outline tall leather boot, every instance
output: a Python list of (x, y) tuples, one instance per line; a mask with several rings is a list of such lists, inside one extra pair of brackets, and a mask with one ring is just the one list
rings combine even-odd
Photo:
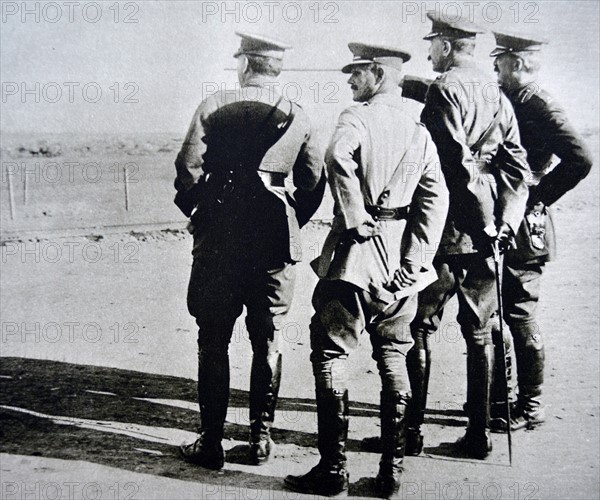
[(422, 452), (423, 446), (423, 436), (421, 432), (421, 427), (424, 422), (426, 407), (431, 364), (431, 353), (427, 345), (426, 338), (423, 343), (424, 347), (419, 348), (417, 342), (407, 353), (406, 360), (412, 395), (408, 409), (407, 416), (406, 455), (413, 456), (417, 456)]
[(485, 459), (492, 450), (492, 444), (489, 432), (491, 383), (493, 375), (494, 361), (494, 346), (490, 344), (483, 345), (471, 344), (467, 346), (467, 410), (469, 421), (465, 435), (457, 441), (458, 447), (467, 455), (477, 459)]
[(380, 396), (381, 430), (381, 438), (382, 454), (379, 466), (379, 471), (375, 481), (375, 487), (378, 494), (386, 499), (399, 491), (400, 479), (402, 471), (402, 465), (405, 453), (406, 435), (406, 412), (409, 399), (407, 394), (403, 394), (397, 391), (390, 392), (382, 391)]
[(254, 355), (251, 370), (250, 393), (250, 462), (256, 465), (260, 465), (268, 461), (275, 445), (270, 436), (270, 431), (273, 424), (280, 385), (281, 376), (282, 356), (279, 352), (269, 354), (265, 357)]
[(545, 411), (541, 399), (544, 377), (545, 351), (540, 332), (537, 326), (533, 323), (513, 325), (515, 332), (515, 347), (517, 364), (519, 391), (517, 410), (511, 429), (515, 430), (525, 428), (531, 429), (545, 422)]
[[(491, 391), (490, 416), (490, 427), (492, 431), (498, 432), (502, 432), (506, 430), (507, 408), (507, 404), (510, 405), (511, 420), (515, 409), (515, 391), (512, 364), (512, 356), (513, 344), (511, 330), (506, 326), (503, 328), (504, 352), (500, 343), (495, 344), (495, 360), (494, 373)], [(498, 325), (494, 325), (493, 338), (497, 338), (500, 334)], [(502, 360), (503, 354), (504, 356), (506, 371), (506, 379), (503, 373)], [(507, 397), (507, 386), (508, 388), (508, 400)]]
[[(414, 344), (405, 357), (412, 395), (406, 413), (407, 424), (406, 435), (405, 454), (409, 456), (417, 456), (423, 451), (423, 436), (421, 432), (421, 427), (424, 422), (426, 407), (431, 364), (431, 355), (425, 334), (418, 333)], [(361, 447), (365, 452), (382, 453), (382, 444), (380, 436), (370, 436), (362, 440)]]
[(222, 352), (208, 351), (200, 348), (198, 358), (198, 396), (201, 422), (198, 439), (193, 443), (180, 446), (179, 451), (182, 458), (188, 462), (210, 469), (217, 470), (222, 468), (224, 464), (224, 452), (221, 444), (229, 399), (229, 358), (226, 350)]
[(346, 467), (345, 445), (347, 440), (349, 407), (348, 402), (348, 390), (340, 391), (332, 389), (318, 389), (316, 394), (318, 418), (318, 447), (321, 457), (320, 462), (304, 476), (287, 476), (284, 481), (290, 489), (303, 493), (328, 496), (346, 495), (349, 485), (349, 477)]

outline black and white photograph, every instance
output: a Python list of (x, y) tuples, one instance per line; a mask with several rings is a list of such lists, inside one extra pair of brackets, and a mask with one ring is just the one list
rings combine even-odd
[(403, 0), (95, 0), (0, 0), (0, 325), (0, 500), (288, 499), (345, 498), (559, 500), (600, 498), (600, 88), (600, 2), (594, 0), (407, 1)]

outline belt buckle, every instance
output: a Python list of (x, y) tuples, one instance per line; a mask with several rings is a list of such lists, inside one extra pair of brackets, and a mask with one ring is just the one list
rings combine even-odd
[(375, 213), (373, 216), (373, 217), (375, 221), (379, 221), (380, 219), (381, 211), (382, 211), (380, 206), (379, 205), (375, 205), (374, 208)]

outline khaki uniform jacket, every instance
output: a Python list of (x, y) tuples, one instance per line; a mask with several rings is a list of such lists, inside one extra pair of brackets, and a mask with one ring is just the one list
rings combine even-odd
[[(581, 137), (570, 124), (564, 111), (550, 95), (534, 83), (521, 88), (505, 92), (514, 108), (519, 127), (522, 144), (526, 150), (533, 177), (531, 185), (528, 205), (532, 206), (541, 201), (546, 206), (550, 206), (587, 176), (592, 166), (592, 157)], [(547, 261), (552, 259), (555, 249), (555, 235), (550, 212), (548, 212), (545, 227), (545, 247), (540, 249), (532, 246), (527, 222), (522, 224), (517, 235), (517, 249), (508, 256), (511, 261), (517, 260), (526, 261), (536, 260)], [(561, 161), (550, 169), (554, 155)]]
[[(235, 208), (224, 205), (218, 220), (205, 234), (195, 234), (194, 252), (203, 251), (208, 252), (220, 250), (212, 247), (228, 241), (240, 245), (251, 242), (249, 238), (235, 240), (219, 233), (226, 230), (233, 234), (254, 231), (257, 239), (267, 239), (272, 259), (277, 263), (301, 260), (297, 251), (300, 235), (300, 227), (308, 221), (320, 205), (326, 183), (323, 160), (312, 133), (309, 118), (298, 105), (280, 97), (272, 85), (265, 85), (265, 80), (258, 77), (240, 88), (220, 92), (206, 98), (199, 106), (193, 118), (184, 142), (175, 162), (177, 174), (175, 184), (177, 191), (175, 202), (186, 215), (190, 215), (194, 202), (188, 199), (197, 183), (202, 181), (204, 174), (243, 168), (250, 172), (269, 172), (291, 177), (292, 182), (281, 186), (265, 183), (261, 193), (250, 194), (260, 201), (253, 207), (257, 213), (237, 215), (239, 221), (256, 221), (257, 227), (235, 227), (236, 222), (227, 219), (228, 212), (235, 213)], [(234, 185), (233, 200), (239, 191)], [(231, 251), (245, 252), (243, 247)], [(286, 131), (281, 137), (281, 129)]]
[[(448, 218), (438, 254), (443, 255), (473, 253), (487, 246), (484, 230), (507, 223), (516, 234), (523, 217), (527, 198), (527, 180), (530, 173), (525, 151), (521, 145), (518, 127), (512, 106), (490, 76), (480, 70), (472, 61), (457, 59), (451, 68), (429, 84), (421, 117), (436, 144), (450, 194), (450, 205)], [(416, 90), (422, 94), (424, 84), (406, 85), (407, 90)]]
[[(434, 143), (423, 125), (418, 124), (403, 111), (400, 91), (393, 93), (376, 94), (370, 101), (348, 108), (341, 115), (325, 157), (329, 180), (335, 203), (332, 229), (326, 240), (322, 254), (313, 264), (319, 276), (324, 279), (347, 281), (385, 301), (390, 302), (423, 289), (437, 278), (432, 262), (448, 211), (448, 194)], [(381, 221), (381, 236), (359, 243), (347, 239), (348, 230), (373, 219), (365, 209), (365, 205), (377, 205), (388, 208), (411, 206), (407, 220)], [(420, 273), (417, 285), (392, 295), (386, 288), (395, 271), (405, 262), (418, 265)], [(399, 167), (398, 182), (389, 183)]]

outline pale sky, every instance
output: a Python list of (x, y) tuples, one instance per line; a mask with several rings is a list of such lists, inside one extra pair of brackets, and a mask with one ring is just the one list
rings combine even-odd
[[(0, 123), (3, 131), (137, 134), (143, 132), (167, 132), (184, 135), (193, 113), (207, 89), (222, 86), (233, 88), (237, 74), (223, 69), (236, 67), (232, 56), (240, 42), (234, 31), (244, 30), (280, 38), (295, 47), (285, 57), (285, 67), (339, 69), (352, 58), (346, 43), (353, 41), (372, 42), (406, 48), (414, 57), (405, 67), (407, 73), (434, 77), (427, 59), (428, 42), (421, 40), (431, 26), (424, 12), (436, 8), (451, 17), (460, 10), (488, 28), (546, 38), (551, 42), (545, 51), (541, 84), (563, 104), (576, 127), (598, 127), (599, 32), (599, 5), (598, 1), (450, 2), (371, 1), (303, 2), (273, 1), (241, 2), (154, 1), (110, 2), (36, 2), (2, 1), (2, 17), (0, 25), (2, 97)], [(282, 73), (280, 84), (292, 98), (296, 97), (315, 121), (334, 121), (341, 110), (352, 104), (345, 74), (336, 72)], [(478, 41), (477, 58), (492, 72), (492, 59), (488, 55), (494, 45), (492, 34), (486, 34)]]

